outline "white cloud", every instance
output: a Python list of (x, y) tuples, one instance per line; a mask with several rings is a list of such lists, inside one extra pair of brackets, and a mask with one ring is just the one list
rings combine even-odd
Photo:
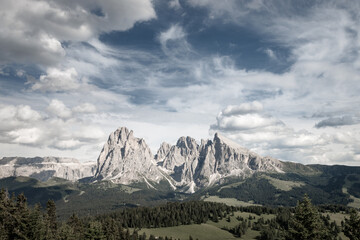
[(159, 38), (160, 43), (165, 47), (168, 41), (183, 39), (186, 35), (183, 29), (180, 25), (172, 25), (169, 29), (165, 31), (160, 33)]
[(80, 113), (93, 113), (97, 111), (95, 110), (97, 110), (95, 105), (88, 103), (84, 103), (82, 104), (77, 106), (72, 109), (73, 112)]
[(271, 126), (281, 124), (279, 121), (271, 117), (268, 117), (262, 116), (258, 114), (253, 114), (237, 115), (227, 116), (220, 113), (218, 117), (217, 118), (217, 123), (213, 128), (219, 129), (225, 131), (247, 130), (251, 129), (262, 128), (269, 126)]
[(222, 112), (222, 114), (226, 116), (233, 115), (238, 115), (250, 113), (260, 112), (263, 110), (263, 106), (260, 102), (256, 101), (248, 103), (243, 103), (239, 105), (236, 106), (232, 105), (226, 107)]
[(35, 0), (25, 0), (11, 1), (1, 0), (0, 19), (2, 23), (0, 27), (0, 49), (2, 49), (2, 53), (0, 57), (0, 62), (5, 63), (27, 63), (49, 65), (59, 62), (65, 55), (65, 51), (61, 44), (64, 41), (86, 41), (93, 37), (97, 37), (100, 33), (116, 30), (123, 31), (129, 29), (138, 21), (146, 21), (156, 17), (151, 0), (126, 0), (116, 1), (106, 0), (102, 1), (98, 0), (65, 1)]
[[(14, 105), (37, 99), (33, 106), (38, 110), (43, 107), (43, 112), (38, 111), (39, 119), (35, 113), (16, 117), (19, 105), (1, 109), (8, 120), (2, 121), (0, 141), (12, 130), (27, 129), (33, 127), (55, 129), (37, 142), (39, 146), (63, 149), (80, 149), (86, 144), (91, 145), (99, 139), (105, 124), (107, 133), (121, 125), (134, 126), (141, 130), (137, 134), (141, 137), (145, 131), (152, 143), (169, 139), (173, 141), (185, 131), (205, 138), (207, 133), (200, 133), (212, 123), (218, 113), (223, 109), (213, 127), (256, 151), (284, 159), (313, 163), (333, 163), (336, 158), (330, 158), (331, 153), (348, 151), (355, 160), (358, 147), (351, 143), (358, 141), (359, 134), (348, 134), (359, 128), (357, 121), (352, 125), (343, 125), (339, 128), (314, 128), (315, 124), (326, 120), (340, 118), (352, 112), (360, 112), (359, 84), (360, 80), (359, 33), (357, 10), (360, 4), (352, 2), (352, 11), (348, 6), (340, 7), (330, 0), (326, 3), (315, 2), (312, 8), (298, 8), (297, 1), (221, 1), (199, 0), (187, 1), (193, 6), (209, 8), (209, 19), (204, 19), (204, 29), (210, 24), (226, 24), (230, 21), (250, 28), (272, 46), (257, 49), (263, 51), (271, 58), (278, 57), (278, 62), (284, 58), (277, 46), (286, 50), (289, 55), (286, 64), (292, 64), (280, 74), (265, 70), (239, 68), (236, 60), (219, 52), (213, 56), (198, 52), (187, 40), (192, 38), (192, 25), (174, 24), (156, 36), (166, 56), (155, 54), (152, 50), (140, 50), (127, 47), (109, 47), (97, 39), (99, 33), (111, 29), (125, 29), (135, 22), (156, 17), (150, 2), (141, 6), (140, 1), (131, 1), (122, 9), (110, 8), (115, 5), (120, 6), (127, 1), (117, 2), (89, 0), (48, 2), (28, 0), (29, 10), (23, 8), (24, 0), (15, 3), (3, 1), (2, 3), (9, 11), (0, 17), (5, 19), (0, 27), (0, 48), (4, 49), (0, 57), (0, 62), (12, 61), (41, 63), (45, 65), (60, 64), (52, 67), (31, 85), (35, 91), (25, 93), (26, 97), (21, 98), (20, 93), (13, 97)], [(48, 109), (42, 102), (47, 97), (61, 101)], [(136, 7), (128, 12), (135, 16), (127, 22), (119, 18), (126, 17), (129, 5)], [(99, 82), (98, 87), (86, 85), (87, 79)], [(315, 112), (325, 112), (324, 116), (310, 118)], [(89, 125), (88, 129), (80, 130), (81, 123)], [(165, 3), (177, 7), (178, 0)], [(2, 101), (10, 102), (6, 96), (0, 96)], [(168, 123), (171, 127), (155, 127)], [(112, 11), (126, 14), (114, 15)], [(16, 55), (17, 48), (23, 55)], [(156, 141), (150, 139), (156, 135)], [(108, 116), (115, 116), (111, 121)], [(14, 135), (8, 142), (15, 139)]]
[(32, 110), (30, 106), (26, 105), (21, 105), (17, 107), (16, 118), (22, 121), (36, 121), (40, 119), (41, 119), (41, 115), (36, 111)]
[(168, 3), (170, 8), (177, 9), (181, 9), (182, 8), (180, 3), (179, 0), (170, 0), (172, 1), (168, 1), (170, 2)]
[(56, 141), (53, 145), (54, 148), (61, 149), (75, 149), (84, 144), (79, 141), (80, 140), (71, 139), (67, 139), (69, 140), (64, 140)]
[(38, 112), (34, 110), (28, 105), (20, 105), (16, 106), (12, 105), (6, 105), (0, 104), (0, 118), (1, 122), (0, 129), (0, 133), (4, 133), (4, 134), (9, 131), (19, 128), (29, 127), (35, 122), (42, 119), (42, 117), (39, 112)]
[[(2, 123), (0, 127), (0, 144), (13, 144), (29, 146), (40, 149), (47, 148), (58, 149), (63, 151), (68, 150), (75, 150), (86, 146), (87, 150), (95, 147), (97, 150), (99, 143), (103, 143), (105, 135), (102, 128), (92, 123), (86, 118), (82, 118), (84, 112), (77, 112), (76, 117), (73, 116), (71, 109), (65, 105), (62, 101), (53, 99), (46, 110), (52, 114), (47, 117), (42, 117), (40, 113), (34, 110), (29, 105), (0, 105), (0, 119)], [(86, 113), (92, 109), (92, 104), (82, 104), (88, 108)]]
[(38, 144), (41, 139), (43, 133), (42, 132), (40, 129), (33, 127), (35, 128), (23, 128), (11, 131), (7, 134), (12, 138), (12, 142), (14, 143), (23, 144), (33, 145)]
[(274, 60), (278, 60), (275, 52), (271, 49), (269, 48), (267, 48), (263, 51), (266, 53), (270, 59)]
[(158, 36), (159, 41), (165, 54), (174, 59), (180, 60), (184, 60), (180, 58), (182, 58), (187, 56), (190, 52), (191, 54), (192, 50), (186, 39), (186, 34), (183, 28), (183, 27), (178, 24), (175, 24), (165, 31), (161, 32)]
[[(261, 103), (255, 102), (252, 103), (243, 103), (237, 107), (233, 106), (225, 108), (217, 117), (217, 122), (211, 126), (211, 132), (218, 131), (251, 149), (257, 152), (286, 160), (299, 161), (305, 163), (313, 161), (317, 155), (314, 151), (314, 147), (325, 146), (333, 139), (327, 136), (318, 135), (305, 130), (301, 130), (297, 131), (283, 123), (282, 121), (268, 114), (264, 114)], [(223, 114), (227, 108), (227, 115)], [(250, 111), (256, 110), (256, 114)], [(234, 111), (233, 109), (238, 110), (243, 111)]]
[(74, 90), (78, 89), (81, 85), (81, 83), (78, 78), (78, 74), (76, 70), (73, 68), (66, 69), (64, 70), (60, 70), (56, 68), (48, 68), (47, 70), (47, 74), (45, 75), (41, 75), (39, 81), (36, 81), (31, 87), (32, 90), (36, 91), (36, 90), (44, 92), (56, 92)]
[(53, 99), (50, 103), (47, 109), (53, 115), (63, 119), (68, 119), (72, 117), (72, 110), (65, 106), (65, 105), (62, 101), (55, 99)]

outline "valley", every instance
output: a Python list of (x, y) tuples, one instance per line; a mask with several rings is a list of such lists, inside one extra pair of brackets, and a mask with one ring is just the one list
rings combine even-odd
[[(277, 209), (293, 209), (306, 194), (314, 205), (322, 209), (341, 209), (333, 213), (327, 210), (322, 214), (329, 214), (330, 220), (340, 224), (348, 214), (349, 207), (359, 208), (360, 204), (359, 191), (360, 167), (341, 166), (307, 165), (282, 161), (268, 157), (262, 157), (215, 133), (214, 140), (203, 140), (199, 146), (191, 137), (181, 137), (174, 146), (163, 143), (157, 153), (153, 155), (143, 139), (134, 137), (132, 132), (125, 128), (119, 128), (110, 135), (101, 152), (96, 164), (73, 162), (59, 158), (4, 158), (0, 160), (1, 173), (0, 186), (10, 194), (25, 194), (29, 206), (35, 206), (38, 202), (44, 209), (51, 198), (56, 205), (58, 219), (63, 222), (75, 214), (81, 218), (96, 218), (119, 212), (147, 208), (151, 209), (171, 203), (175, 204), (197, 202), (205, 204), (218, 204), (236, 209), (232, 215), (195, 222), (190, 221), (176, 224), (167, 227), (154, 225), (150, 227), (133, 228), (128, 225), (122, 226), (139, 235), (167, 236), (177, 239), (189, 239), (187, 233), (193, 232), (192, 239), (231, 239), (240, 238), (231, 229), (237, 226), (239, 221), (252, 214), (252, 223), (247, 223), (250, 227), (242, 233), (242, 239), (255, 239), (276, 217), (273, 212)], [(258, 221), (266, 221), (261, 223), (263, 227), (259, 228), (252, 226)], [(267, 212), (250, 213), (256, 209)], [(343, 233), (339, 233), (342, 239), (346, 239)]]

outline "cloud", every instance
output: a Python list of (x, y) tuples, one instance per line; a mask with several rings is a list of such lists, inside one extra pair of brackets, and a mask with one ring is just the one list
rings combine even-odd
[[(244, 103), (237, 106), (228, 106), (217, 115), (217, 122), (210, 127), (210, 132), (219, 131), (225, 135), (253, 150), (260, 153), (287, 160), (296, 160), (304, 163), (312, 160), (315, 155), (310, 154), (315, 146), (322, 146), (326, 145), (331, 137), (317, 135), (305, 130), (301, 130), (297, 131), (286, 125), (283, 121), (263, 112), (263, 105), (258, 102), (253, 102), (249, 103)], [(295, 157), (294, 152), (298, 152)], [(303, 152), (303, 154), (298, 153)]]
[(78, 74), (75, 68), (71, 68), (63, 70), (60, 70), (56, 68), (49, 68), (47, 69), (47, 73), (46, 75), (42, 75), (40, 76), (39, 81), (34, 82), (32, 86), (31, 85), (31, 89), (35, 91), (48, 92), (56, 92), (76, 90), (79, 89), (82, 84), (79, 80), (78, 78)]
[(34, 110), (28, 105), (20, 105), (16, 106), (12, 105), (6, 105), (0, 104), (0, 119), (2, 124), (0, 126), (0, 132), (5, 131), (10, 131), (14, 129), (29, 126), (33, 123), (37, 121), (42, 119), (42, 117), (40, 113)]
[(173, 41), (177, 40), (182, 39), (186, 36), (185, 32), (184, 32), (182, 27), (178, 25), (172, 25), (169, 29), (159, 34), (159, 40), (161, 44), (165, 47), (168, 41)]
[(180, 3), (179, 0), (171, 0), (170, 2), (169, 0), (169, 4), (168, 2), (170, 8), (176, 9), (177, 10), (182, 8)]
[[(21, 86), (25, 75), (34, 73), (36, 80), (28, 80), (29, 91), (7, 92), (8, 81), (0, 81), (4, 94), (0, 96), (0, 102), (10, 104), (1, 110), (6, 118), (0, 127), (0, 142), (12, 142), (17, 138), (15, 133), (21, 129), (37, 128), (40, 138), (32, 138), (36, 147), (48, 146), (52, 149), (81, 149), (88, 143), (92, 148), (103, 130), (109, 131), (123, 122), (130, 126), (146, 126), (139, 129), (163, 141), (162, 136), (173, 136), (186, 128), (204, 138), (208, 137), (206, 129), (211, 125), (211, 131), (222, 131), (235, 140), (256, 151), (284, 159), (318, 163), (330, 163), (330, 153), (348, 150), (355, 157), (355, 148), (347, 138), (346, 132), (356, 132), (358, 125), (343, 125), (339, 128), (313, 126), (333, 117), (340, 124), (344, 116), (351, 116), (356, 123), (356, 117), (348, 113), (359, 112), (360, 72), (358, 12), (359, 3), (343, 4), (338, 1), (291, 1), (232, 0), (226, 1), (194, 0), (165, 2), (165, 9), (171, 11), (171, 19), (160, 11), (156, 17), (151, 1), (48, 1), (20, 0), (15, 3), (3, 1), (0, 18), (3, 23), (0, 28), (5, 33), (0, 35), (1, 63), (15, 62), (20, 65), (26, 63), (44, 65), (34, 69), (24, 68), (25, 73), (20, 76), (3, 67), (1, 79), (10, 79), (15, 86)], [(228, 51), (218, 30), (229, 28), (236, 31), (230, 34), (236, 39), (249, 31), (255, 35), (256, 54), (272, 65), (263, 68), (261, 64), (245, 69), (241, 63), (249, 60), (248, 49), (241, 51), (235, 46)], [(118, 36), (131, 37), (145, 28), (152, 32), (152, 38), (144, 40), (152, 46), (144, 48), (112, 42)], [(129, 28), (135, 23), (156, 18), (160, 21), (147, 22), (130, 32), (102, 34)], [(21, 104), (38, 113), (16, 116)], [(325, 112), (321, 118), (303, 118), (317, 112)], [(208, 49), (210, 37), (219, 47)], [(171, 126), (160, 132), (155, 131), (159, 125)], [(277, 65), (286, 66), (279, 71), (273, 71), (272, 66)], [(184, 7), (180, 12), (168, 7), (178, 7), (178, 3)], [(190, 6), (207, 9), (195, 12)], [(188, 21), (194, 12), (201, 14)], [(358, 138), (358, 133), (351, 136), (355, 142)], [(83, 124), (90, 128), (79, 131)], [(59, 101), (50, 107), (53, 98)], [(206, 131), (201, 136), (199, 128)], [(278, 61), (270, 61), (276, 56)], [(335, 132), (344, 134), (335, 136)]]
[(319, 122), (315, 124), (315, 128), (336, 127), (347, 125), (353, 125), (358, 123), (360, 121), (356, 121), (352, 116), (343, 116), (341, 117), (333, 117), (322, 120)]
[(75, 117), (70, 108), (65, 105), (62, 101), (53, 99), (46, 110), (52, 114), (46, 117), (42, 117), (45, 113), (41, 114), (30, 107), (26, 105), (0, 105), (0, 119), (2, 123), (0, 127), (0, 143), (17, 144), (41, 148), (48, 147), (54, 149), (66, 150), (73, 149), (78, 149), (86, 145), (90, 148), (102, 142), (105, 135), (101, 128), (93, 124), (86, 118), (82, 118), (82, 113), (89, 113), (94, 110), (92, 104), (86, 103), (73, 107), (72, 109), (79, 109)]
[(271, 49), (270, 48), (266, 48), (264, 51), (270, 59), (274, 60), (278, 60), (278, 59), (275, 52)]
[(9, 132), (8, 135), (12, 138), (12, 142), (14, 143), (25, 144), (34, 145), (40, 142), (42, 136), (41, 135), (43, 134), (40, 129), (33, 127), (35, 128), (23, 128), (14, 130)]
[(18, 63), (33, 64), (52, 65), (61, 61), (64, 56), (66, 51), (62, 44), (65, 41), (74, 41), (76, 42), (85, 41), (98, 36), (101, 32), (118, 31), (123, 31), (131, 28), (136, 22), (149, 20), (156, 17), (151, 0), (127, 0), (115, 1), (107, 0), (103, 1), (97, 0), (64, 1), (32, 0), (20, 0), (16, 2), (1, 0), (0, 20), (2, 23), (0, 27), (0, 48), (2, 51), (0, 58), (0, 63)]
[(253, 113), (260, 112), (263, 110), (263, 106), (260, 102), (256, 101), (248, 103), (244, 103), (237, 106), (231, 105), (226, 107), (222, 112), (223, 116), (240, 115), (249, 113)]
[(14, 117), (21, 121), (36, 121), (40, 119), (41, 119), (41, 115), (36, 111), (33, 110), (30, 106), (26, 105), (21, 105), (16, 108), (16, 113)]
[(77, 106), (72, 109), (73, 112), (80, 113), (93, 113), (97, 111), (96, 106), (92, 104), (88, 103), (84, 103), (82, 104)]
[(258, 114), (250, 114), (234, 116), (228, 116), (220, 114), (217, 118), (217, 124), (212, 126), (213, 129), (218, 129), (224, 131), (248, 130), (251, 129), (262, 128), (274, 125), (280, 124), (280, 122), (273, 118), (265, 117)]
[(186, 40), (186, 34), (183, 28), (183, 27), (178, 24), (174, 24), (176, 25), (171, 25), (167, 30), (159, 33), (158, 38), (159, 41), (161, 45), (162, 49), (165, 54), (174, 58), (181, 58), (186, 57), (190, 52), (191, 54), (192, 50), (190, 46)]
[(51, 114), (58, 117), (62, 119), (68, 119), (72, 117), (72, 112), (68, 107), (67, 108), (63, 102), (56, 99), (53, 99), (50, 103), (47, 109)]

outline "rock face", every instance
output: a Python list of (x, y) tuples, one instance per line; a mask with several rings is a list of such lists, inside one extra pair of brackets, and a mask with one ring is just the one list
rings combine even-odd
[(222, 179), (229, 177), (239, 177), (243, 178), (260, 171), (273, 172), (282, 172), (282, 163), (278, 160), (266, 157), (262, 157), (244, 148), (219, 134), (215, 134), (213, 141), (209, 140), (206, 141), (202, 140), (201, 145), (198, 145), (195, 140), (189, 137), (181, 137), (178, 141), (176, 145), (170, 147), (166, 154), (162, 153), (162, 159), (158, 163), (159, 166), (167, 170), (167, 172), (175, 181), (177, 186), (182, 188), (188, 192), (193, 192), (198, 189), (212, 185)]
[(116, 130), (115, 132), (111, 133), (100, 154), (97, 161), (97, 168), (95, 176), (95, 181), (104, 180), (110, 180), (115, 183), (128, 184), (133, 182), (144, 181), (151, 186), (148, 180), (158, 182), (165, 177), (158, 168), (150, 149), (143, 139), (133, 137), (133, 131), (129, 131), (128, 129), (123, 127)]
[(218, 134), (215, 135), (213, 140), (202, 140), (200, 146), (192, 137), (181, 137), (173, 147), (165, 142), (161, 146), (154, 157), (144, 140), (133, 136), (133, 132), (123, 127), (111, 133), (99, 156), (95, 167), (95, 163), (80, 163), (72, 159), (48, 158), (34, 158), (30, 159), (20, 158), (3, 158), (0, 163), (0, 177), (15, 176), (27, 176), (45, 180), (54, 176), (74, 181), (81, 178), (91, 176), (93, 181), (109, 180), (115, 183), (128, 184), (135, 182), (145, 182), (150, 187), (162, 180), (168, 181), (173, 188), (182, 191), (192, 193), (199, 189), (213, 185), (229, 177), (245, 178), (257, 172), (282, 172), (283, 165), (281, 161), (267, 157), (262, 157)]
[(82, 178), (94, 176), (96, 165), (94, 162), (88, 162), (82, 163), (75, 159), (68, 158), (48, 157), (41, 158), (41, 157), (30, 158), (16, 157), (5, 157), (0, 160), (0, 178), (15, 176), (24, 176), (31, 177), (37, 179), (41, 181), (46, 181), (53, 177), (57, 177), (66, 179), (72, 181), (76, 181)]

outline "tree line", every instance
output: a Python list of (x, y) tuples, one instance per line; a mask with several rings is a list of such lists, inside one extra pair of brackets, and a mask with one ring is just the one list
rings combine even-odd
[[(97, 239), (112, 240), (146, 240), (150, 239), (169, 240), (174, 238), (166, 236), (162, 237), (148, 236), (144, 233), (139, 235), (140, 228), (154, 228), (205, 223), (209, 221), (217, 222), (222, 219), (232, 221), (235, 212), (241, 211), (255, 214), (261, 216), (256, 219), (249, 214), (249, 218), (237, 217), (235, 227), (225, 229), (237, 237), (243, 236), (249, 228), (261, 232), (257, 239), (264, 240), (273, 240), (277, 239), (286, 240), (294, 239), (303, 240), (339, 239), (337, 234), (341, 231), (351, 240), (360, 240), (360, 215), (353, 209), (349, 210), (349, 218), (345, 218), (340, 226), (330, 221), (330, 217), (320, 213), (330, 208), (335, 211), (340, 211), (348, 208), (324, 206), (320, 208), (315, 207), (307, 196), (293, 208), (274, 208), (257, 206), (241, 207), (232, 207), (224, 204), (200, 201), (178, 202), (171, 202), (157, 207), (140, 207), (117, 210), (111, 213), (79, 218), (75, 213), (65, 221), (59, 221), (56, 212), (56, 206), (53, 200), (48, 201), (45, 210), (39, 204), (32, 207), (28, 206), (26, 197), (22, 194), (10, 196), (3, 188), (0, 193), (0, 240), (14, 239), (59, 240)], [(266, 220), (260, 215), (273, 213), (276, 217)], [(188, 239), (193, 239), (190, 235)]]

